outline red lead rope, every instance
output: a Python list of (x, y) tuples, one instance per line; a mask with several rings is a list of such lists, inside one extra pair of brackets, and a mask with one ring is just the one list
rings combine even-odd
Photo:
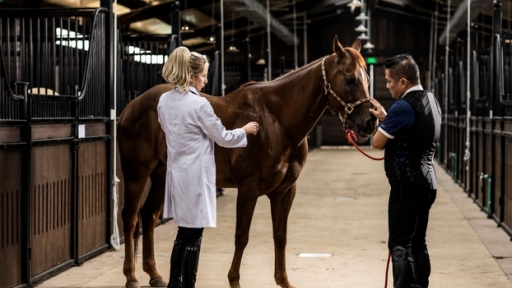
[[(380, 161), (380, 160), (384, 160), (384, 157), (380, 158), (377, 158), (369, 155), (363, 151), (362, 150), (356, 143), (357, 139), (357, 137), (353, 131), (348, 129), (346, 131), (346, 137), (349, 143), (356, 147), (362, 154), (373, 160)], [(386, 267), (385, 278), (385, 283), (384, 287), (387, 288), (389, 267), (391, 255), (389, 253), (388, 256)]]
[(378, 158), (371, 156), (366, 153), (356, 144), (357, 138), (354, 131), (347, 129), (346, 132), (346, 137), (349, 143), (356, 147), (362, 154), (373, 160), (378, 160), (376, 161), (384, 160), (384, 157), (380, 158)]

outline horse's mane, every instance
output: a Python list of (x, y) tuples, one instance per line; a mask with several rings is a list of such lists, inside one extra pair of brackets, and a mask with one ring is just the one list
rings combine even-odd
[(260, 83), (261, 82), (252, 81), (248, 81), (250, 82), (247, 82), (241, 85), (238, 89), (241, 89), (245, 87)]
[(250, 81), (240, 85), (235, 91), (239, 89), (242, 89), (253, 85), (265, 83), (266, 84), (270, 84), (277, 80), (282, 78), (282, 77), (290, 75), (299, 71), (301, 71), (317, 63), (323, 59), (324, 58), (320, 58), (305, 65), (296, 69), (294, 69), (276, 78), (271, 81), (266, 82), (260, 81), (259, 82), (255, 81)]
[[(324, 56), (320, 58), (315, 60), (303, 66), (296, 69), (294, 69), (278, 77), (273, 80), (268, 82), (264, 82), (250, 81), (243, 84), (239, 86), (237, 90), (240, 89), (257, 84), (264, 83), (269, 83), (269, 84), (286, 76), (289, 76), (298, 72), (306, 69), (314, 65), (323, 60)], [(360, 67), (366, 69), (367, 68), (366, 63), (364, 59), (361, 55), (356, 49), (349, 47), (344, 47), (344, 49), (354, 60), (355, 65), (356, 63), (356, 68)]]

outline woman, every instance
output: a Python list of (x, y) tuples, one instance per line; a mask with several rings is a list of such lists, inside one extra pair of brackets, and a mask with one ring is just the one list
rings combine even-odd
[(216, 227), (216, 177), (214, 153), (214, 142), (223, 147), (231, 148), (238, 147), (245, 147), (247, 143), (247, 134), (256, 134), (259, 129), (258, 123), (252, 121), (241, 128), (231, 130), (227, 130), (216, 115), (210, 103), (203, 97), (199, 96), (199, 92), (207, 82), (208, 63), (205, 57), (195, 52), (191, 52), (185, 47), (179, 47), (172, 52), (163, 68), (162, 75), (165, 80), (176, 88), (161, 95), (157, 109), (159, 121), (166, 136), (167, 152), (166, 193), (164, 207), (164, 218), (172, 217), (178, 226), (178, 230), (170, 260), (171, 264), (170, 280), (167, 288), (193, 288), (195, 285), (202, 235), (204, 227)]

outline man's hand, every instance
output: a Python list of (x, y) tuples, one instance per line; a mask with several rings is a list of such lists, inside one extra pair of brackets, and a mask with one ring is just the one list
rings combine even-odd
[(373, 114), (379, 121), (383, 121), (387, 114), (385, 110), (381, 104), (376, 100), (374, 98), (370, 98), (370, 101), (372, 105), (372, 108), (369, 109), (369, 112)]

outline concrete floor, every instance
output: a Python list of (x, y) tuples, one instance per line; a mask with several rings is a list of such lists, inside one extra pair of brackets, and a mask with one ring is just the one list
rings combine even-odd
[[(309, 155), (307, 164), (298, 181), (297, 193), (289, 220), (287, 254), (287, 270), (290, 281), (298, 288), (342, 288), (384, 287), (387, 255), (387, 200), (389, 188), (383, 169), (383, 163), (368, 159), (355, 150), (331, 150), (315, 149)], [(464, 287), (468, 288), (499, 287), (512, 287), (512, 243), (509, 236), (482, 212), (462, 191), (441, 168), (437, 167), (439, 181), (438, 198), (432, 209), (427, 239), (432, 263), (431, 287)], [(196, 287), (218, 288), (229, 287), (227, 277), (234, 249), (234, 240), (236, 189), (227, 189), (222, 197), (218, 198), (218, 227), (205, 229)], [(276, 287), (273, 277), (273, 264), (274, 258), (269, 203), (267, 197), (262, 197), (257, 205), (251, 230), (249, 244), (245, 251), (241, 268), (241, 285), (245, 288)], [(42, 283), (37, 287), (125, 287), (125, 278), (122, 271), (124, 252), (123, 245), (120, 250), (108, 252), (88, 261), (82, 267), (74, 267)], [(176, 230), (175, 222), (169, 221), (155, 230), (155, 250), (157, 266), (161, 274), (167, 279), (169, 268), (169, 259)], [(142, 270), (140, 258), (137, 262), (137, 276), (142, 287), (149, 287), (149, 278)], [(332, 257), (300, 258), (299, 253), (331, 253)], [(382, 151), (368, 150), (373, 156), (382, 156)], [(387, 287), (392, 287), (392, 277), (390, 273)]]

